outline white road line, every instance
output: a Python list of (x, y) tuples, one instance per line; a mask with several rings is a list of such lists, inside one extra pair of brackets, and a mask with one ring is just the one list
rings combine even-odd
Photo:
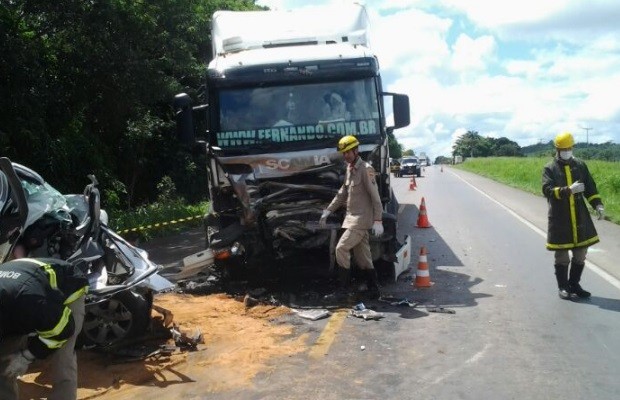
[[(448, 171), (459, 179), (498, 205), (541, 236), (546, 239), (546, 232), (545, 232), (534, 225), (503, 204), (496, 200), (486, 193), (461, 177), (452, 171)], [(620, 289), (620, 281), (597, 265), (587, 260), (586, 261), (586, 265), (590, 269), (616, 288)]]

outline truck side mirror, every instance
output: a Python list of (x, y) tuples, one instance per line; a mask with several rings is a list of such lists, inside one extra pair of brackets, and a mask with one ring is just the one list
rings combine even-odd
[(174, 106), (177, 129), (177, 136), (181, 143), (189, 147), (194, 145), (195, 139), (194, 135), (193, 116), (193, 111), (191, 98), (185, 93), (180, 93), (175, 96), (173, 106)]
[(408, 126), (410, 123), (410, 108), (409, 99), (407, 95), (399, 94), (393, 94), (394, 126), (395, 130), (396, 129)]

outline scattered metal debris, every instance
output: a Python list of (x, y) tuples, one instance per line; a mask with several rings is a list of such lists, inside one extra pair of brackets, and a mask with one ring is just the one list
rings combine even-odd
[(392, 306), (401, 306), (416, 307), (421, 304), (418, 302), (413, 302), (406, 298), (384, 297), (380, 297), (379, 301), (387, 303), (391, 305)]
[(190, 336), (186, 333), (181, 331), (179, 327), (175, 324), (173, 324), (173, 328), (169, 329), (171, 333), (176, 345), (182, 350), (196, 350), (198, 344), (203, 344), (204, 342), (203, 336), (200, 330), (198, 329), (195, 330), (192, 336)]
[(359, 310), (351, 309), (349, 314), (355, 317), (362, 318), (365, 320), (378, 320), (384, 318), (384, 314), (383, 313), (379, 313), (373, 310), (369, 309)]

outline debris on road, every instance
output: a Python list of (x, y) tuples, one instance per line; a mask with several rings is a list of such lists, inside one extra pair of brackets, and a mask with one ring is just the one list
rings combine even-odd
[(182, 350), (196, 350), (199, 343), (200, 344), (204, 344), (204, 341), (202, 333), (200, 329), (196, 329), (190, 337), (186, 332), (181, 331), (178, 325), (174, 324), (170, 331), (171, 331), (172, 337), (176, 345)]
[(379, 300), (379, 301), (387, 303), (391, 305), (392, 306), (402, 306), (415, 307), (419, 305), (420, 303), (411, 301), (407, 298), (384, 297), (383, 298), (382, 296)]
[(349, 314), (355, 317), (362, 318), (365, 320), (378, 320), (384, 318), (384, 314), (383, 313), (379, 313), (373, 310), (369, 309), (359, 310), (351, 309)]
[(328, 310), (322, 309), (313, 309), (303, 310), (293, 309), (293, 310), (298, 316), (302, 318), (307, 319), (314, 321), (330, 316), (331, 314)]
[(251, 294), (246, 294), (244, 297), (243, 302), (246, 308), (254, 307), (255, 306), (259, 304), (259, 300), (258, 299), (251, 296), (249, 295)]
[(442, 307), (428, 307), (426, 308), (428, 312), (439, 313), (455, 314), (455, 310), (450, 309)]

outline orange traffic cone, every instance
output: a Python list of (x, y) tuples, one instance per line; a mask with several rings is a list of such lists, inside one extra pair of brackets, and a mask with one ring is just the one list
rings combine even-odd
[(412, 176), (412, 177), (410, 181), (409, 189), (410, 191), (415, 190), (417, 186), (416, 184), (415, 177)]
[(419, 260), (418, 267), (416, 274), (416, 278), (414, 284), (417, 287), (426, 288), (432, 286), (433, 283), (430, 280), (430, 275), (428, 267), (427, 258), (427, 252), (425, 246), (422, 246), (420, 250)]
[(419, 210), (419, 214), (416, 226), (419, 228), (428, 228), (432, 227), (428, 219), (427, 214), (424, 197), (422, 197), (421, 202), (421, 204)]

